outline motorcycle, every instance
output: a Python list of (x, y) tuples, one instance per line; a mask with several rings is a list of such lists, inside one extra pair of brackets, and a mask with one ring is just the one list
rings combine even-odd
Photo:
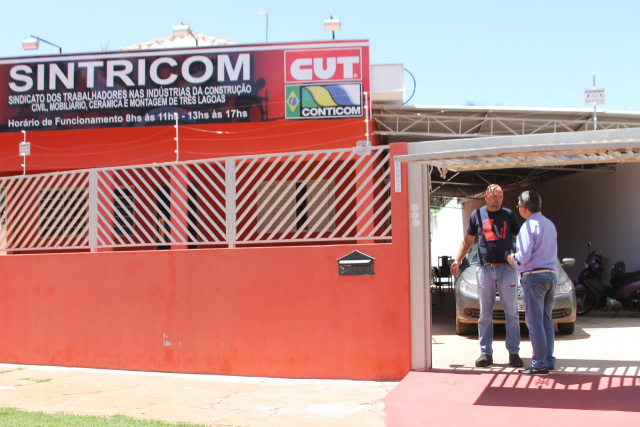
[(599, 277), (598, 271), (600, 267), (600, 257), (591, 250), (591, 242), (588, 242), (588, 255), (585, 261), (585, 267), (580, 273), (575, 285), (577, 304), (577, 315), (584, 315), (593, 309), (604, 308), (613, 310), (617, 312), (622, 309), (640, 311), (640, 270), (626, 274), (624, 262), (616, 262), (611, 270), (610, 283), (607, 283)]

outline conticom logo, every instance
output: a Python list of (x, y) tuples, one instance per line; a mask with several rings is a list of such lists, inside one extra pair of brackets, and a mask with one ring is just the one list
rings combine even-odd
[(290, 83), (313, 82), (342, 81), (362, 81), (362, 53), (360, 48), (350, 48), (348, 49), (316, 50), (307, 50), (285, 51), (285, 67), (286, 71), (285, 82)]
[(353, 84), (313, 85), (287, 85), (285, 90), (286, 98), (286, 118), (291, 119), (307, 119), (328, 118), (359, 117), (363, 117), (362, 98), (362, 86), (358, 83)]

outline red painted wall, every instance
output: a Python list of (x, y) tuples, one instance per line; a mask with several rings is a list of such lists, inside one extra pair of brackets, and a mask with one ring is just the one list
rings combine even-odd
[[(245, 155), (303, 151), (353, 147), (358, 140), (365, 139), (366, 127), (364, 118), (352, 119), (302, 120), (283, 120), (259, 123), (238, 123), (214, 125), (189, 125), (179, 126), (180, 161)], [(171, 162), (176, 160), (175, 127), (167, 126), (27, 132), (27, 141), (31, 143), (31, 155), (27, 157), (27, 173), (34, 173), (78, 169)], [(25, 138), (21, 132), (0, 133), (0, 174), (13, 175), (22, 173), (22, 158), (18, 154), (18, 145)]]
[[(0, 288), (0, 360), (5, 363), (16, 363), (158, 371), (258, 376), (375, 379), (401, 379), (409, 370), (409, 310), (407, 269), (394, 244), (362, 246), (300, 247), (123, 252), (79, 254), (15, 255), (0, 258), (1, 283)], [(337, 277), (337, 260), (355, 249), (374, 257), (376, 277)]]
[[(410, 370), (409, 266), (406, 183), (403, 178), (403, 193), (394, 193), (392, 184), (393, 243), (352, 245), (53, 254), (40, 254), (0, 256), (0, 362), (175, 372), (304, 378), (343, 378), (377, 380), (399, 380)], [(337, 259), (357, 250), (375, 258), (375, 276), (338, 277)], [(402, 147), (392, 147), (392, 155), (401, 153)]]

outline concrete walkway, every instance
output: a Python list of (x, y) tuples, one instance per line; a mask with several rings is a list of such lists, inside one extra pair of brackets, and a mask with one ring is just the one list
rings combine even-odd
[(329, 426), (367, 427), (386, 426), (383, 399), (398, 383), (339, 380), (314, 380), (280, 379), (157, 373), (38, 366), (0, 365), (0, 407), (10, 407), (28, 411), (61, 412), (88, 415), (124, 415), (141, 419), (154, 419), (169, 422), (186, 422), (214, 426), (263, 427), (324, 427)]
[[(256, 427), (322, 426), (367, 427), (416, 427), (424, 425), (464, 426), (472, 424), (476, 427), (509, 425), (536, 426), (548, 421), (566, 426), (605, 425), (640, 425), (640, 319), (623, 312), (614, 319), (611, 312), (600, 311), (579, 318), (574, 335), (556, 337), (557, 370), (553, 375), (541, 378), (521, 377), (508, 366), (503, 334), (497, 329), (494, 346), (494, 366), (489, 369), (474, 368), (473, 363), (478, 354), (477, 337), (457, 337), (445, 304), (434, 308), (433, 372), (410, 372), (402, 382), (279, 379), (136, 372), (92, 369), (13, 365), (0, 365), (0, 406), (32, 411), (61, 412), (90, 415), (127, 415), (135, 418), (194, 423), (213, 426)], [(531, 347), (524, 332), (520, 353), (526, 364), (530, 362)]]

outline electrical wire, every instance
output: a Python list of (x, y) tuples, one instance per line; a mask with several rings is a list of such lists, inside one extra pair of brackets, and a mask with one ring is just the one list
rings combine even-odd
[[(226, 137), (224, 141), (248, 139), (254, 140), (261, 139), (271, 139), (286, 136), (291, 136), (317, 133), (318, 129), (305, 130), (296, 132), (286, 132), (277, 134), (265, 132), (265, 129), (258, 129), (254, 130), (233, 132), (226, 132), (226, 135), (238, 135), (251, 132), (259, 132), (260, 135), (248, 137), (240, 137), (236, 138)], [(340, 124), (323, 128), (323, 131), (329, 130), (333, 130), (346, 127), (357, 126), (363, 125), (363, 123), (357, 122), (351, 122), (349, 123)], [(209, 141), (212, 139), (188, 138), (180, 136), (180, 141)], [(188, 129), (200, 132), (209, 133), (216, 133), (216, 131), (211, 131), (188, 127), (180, 127), (180, 129)]]
[[(153, 134), (138, 139), (132, 140), (126, 140), (118, 142), (114, 142), (110, 141), (108, 143), (98, 144), (92, 144), (92, 148), (93, 147), (97, 148), (102, 146), (109, 147), (120, 145), (125, 145), (136, 144), (140, 142), (149, 140), (169, 131), (168, 129), (163, 129)], [(49, 147), (36, 144), (32, 143), (32, 147), (39, 148), (43, 150), (56, 151), (70, 151), (77, 150), (77, 147), (69, 147), (65, 148), (55, 147)]]
[(413, 97), (416, 91), (416, 80), (412, 73), (407, 69), (403, 67), (403, 70), (407, 72), (412, 77), (413, 81), (413, 91), (411, 95), (402, 105), (404, 105), (408, 103)]
[[(300, 151), (304, 149), (308, 149), (317, 147), (321, 147), (345, 141), (352, 141), (353, 137), (348, 138), (340, 139), (335, 140), (327, 141), (316, 144), (304, 145), (298, 145), (291, 147), (286, 147), (287, 152), (292, 150), (295, 151)], [(179, 152), (182, 154), (211, 155), (216, 155), (231, 156), (231, 154), (227, 153), (198, 152), (194, 151), (182, 150)], [(271, 148), (263, 151), (252, 151), (251, 154), (268, 154), (274, 152)], [(238, 155), (248, 155), (244, 152)]]

